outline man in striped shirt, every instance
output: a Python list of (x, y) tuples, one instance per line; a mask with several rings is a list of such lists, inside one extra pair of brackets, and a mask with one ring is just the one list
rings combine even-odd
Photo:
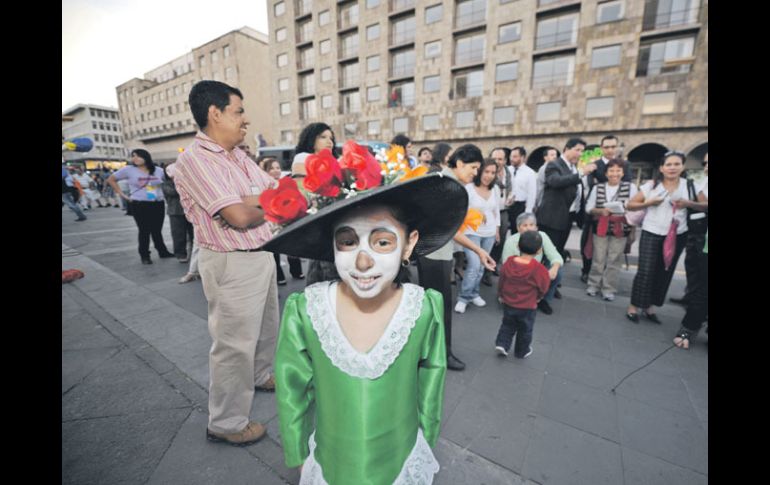
[(244, 140), (249, 122), (244, 114), (242, 93), (237, 89), (217, 81), (199, 81), (189, 94), (189, 105), (200, 130), (176, 162), (175, 181), (186, 217), (194, 225), (194, 236), (200, 248), (199, 269), (208, 305), (208, 326), (213, 341), (209, 358), (210, 375), (208, 440), (243, 446), (258, 441), (267, 433), (263, 424), (250, 421), (249, 416), (255, 389), (271, 392), (275, 387), (272, 370), (279, 319), (279, 308), (274, 259), (271, 253), (258, 250), (272, 236), (258, 202), (258, 195), (276, 182), (257, 166), (238, 145)]

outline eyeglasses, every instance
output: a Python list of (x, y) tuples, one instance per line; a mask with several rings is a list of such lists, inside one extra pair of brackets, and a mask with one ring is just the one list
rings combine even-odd
[(702, 166), (706, 166), (708, 165), (708, 161), (703, 161), (702, 164)]

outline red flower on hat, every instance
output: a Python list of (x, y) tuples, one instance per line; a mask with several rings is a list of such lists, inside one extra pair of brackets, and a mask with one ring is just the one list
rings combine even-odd
[(303, 184), (305, 189), (323, 196), (334, 197), (339, 195), (343, 177), (339, 163), (333, 156), (329, 149), (324, 149), (319, 153), (310, 155), (305, 159), (306, 175)]
[(364, 190), (381, 185), (382, 180), (381, 167), (373, 155), (368, 150), (368, 149), (357, 144), (352, 140), (348, 140), (343, 147), (343, 154), (340, 163), (341, 168), (349, 170), (352, 172), (356, 180), (356, 188), (359, 190)]
[(265, 213), (265, 219), (275, 223), (282, 224), (290, 222), (305, 215), (308, 207), (306, 198), (299, 190), (296, 181), (290, 177), (285, 177), (280, 180), (276, 189), (268, 189), (263, 191), (259, 198), (259, 202)]

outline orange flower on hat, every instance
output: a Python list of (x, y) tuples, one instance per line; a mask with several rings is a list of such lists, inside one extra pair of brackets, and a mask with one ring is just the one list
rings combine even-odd
[(469, 209), (465, 218), (463, 222), (458, 231), (458, 233), (463, 233), (469, 228), (477, 231), (479, 227), (483, 222), (484, 218), (483, 214), (477, 209), (472, 208)]
[(403, 182), (404, 181), (418, 177), (427, 174), (428, 168), (423, 165), (419, 165), (413, 169), (406, 167), (405, 170), (405, 174), (398, 180)]

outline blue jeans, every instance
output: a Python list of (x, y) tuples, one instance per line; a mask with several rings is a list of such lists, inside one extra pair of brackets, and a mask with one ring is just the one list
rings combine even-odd
[[(467, 248), (463, 248), (466, 256), (467, 265), (462, 282), (460, 293), (457, 300), (466, 303), (479, 296), (479, 289), (484, 270), (479, 257), (475, 252)], [(495, 242), (495, 236), (486, 237), (467, 235), (468, 238), (487, 252), (491, 250)]]
[(79, 206), (74, 200), (72, 194), (68, 192), (64, 192), (66, 193), (62, 193), (62, 201), (74, 212), (75, 212), (79, 219), (86, 219), (86, 217), (82, 210)]
[[(550, 303), (554, 297), (555, 292), (562, 279), (562, 272), (563, 266), (560, 266), (557, 272), (557, 275), (555, 279), (551, 281), (549, 288), (545, 295), (543, 299), (548, 303)], [(546, 269), (551, 269), (551, 263), (546, 259), (543, 264), (545, 265)]]
[(516, 336), (516, 342), (514, 348), (514, 357), (522, 358), (527, 353), (531, 345), (535, 318), (537, 310), (521, 309), (514, 308), (504, 304), (503, 307), (503, 321), (496, 338), (496, 346), (501, 346), (507, 351), (509, 350), (514, 336)]

